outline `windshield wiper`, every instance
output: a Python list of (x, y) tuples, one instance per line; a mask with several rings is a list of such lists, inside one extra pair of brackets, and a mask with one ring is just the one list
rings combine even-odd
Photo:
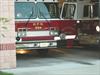
[(47, 22), (48, 24), (49, 32), (50, 30), (51, 24), (50, 23), (44, 15), (40, 10), (39, 8), (39, 12)]
[(30, 20), (34, 13), (33, 11), (33, 7), (32, 9), (32, 12), (29, 17), (26, 23), (25, 22), (26, 29), (27, 31), (28, 24)]

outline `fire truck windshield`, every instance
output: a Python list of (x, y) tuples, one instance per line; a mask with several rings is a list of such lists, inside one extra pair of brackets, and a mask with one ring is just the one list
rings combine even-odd
[(15, 18), (18, 19), (28, 19), (32, 13), (33, 11), (33, 14), (31, 18), (36, 18), (36, 14), (35, 7), (34, 3), (26, 3), (24, 2), (20, 3), (22, 2), (18, 2), (16, 3), (15, 4)]
[(44, 2), (46, 3), (40, 2), (36, 3), (30, 2), (16, 2), (15, 5), (15, 18), (18, 19), (28, 19), (32, 13), (32, 15), (30, 19), (37, 19), (35, 18), (44, 19), (48, 19), (59, 18), (59, 12), (58, 7), (58, 3), (52, 3)]

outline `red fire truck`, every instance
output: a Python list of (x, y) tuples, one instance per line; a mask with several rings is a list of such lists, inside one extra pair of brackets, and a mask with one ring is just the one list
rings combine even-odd
[(74, 19), (73, 15), (75, 14), (75, 9), (74, 5), (70, 4), (67, 4), (63, 7), (65, 8), (61, 10), (61, 6), (59, 2), (59, 0), (15, 0), (15, 17), (16, 41), (16, 48), (19, 49), (26, 49), (30, 50), (35, 49), (39, 52), (41, 53), (41, 52), (45, 53), (49, 51), (47, 50), (50, 48), (60, 48), (65, 47), (69, 48), (72, 47), (73, 41), (74, 40), (76, 36), (76, 32), (77, 32), (75, 28), (76, 28), (76, 20), (72, 20)]
[(77, 10), (77, 15), (78, 13), (77, 18), (77, 29), (78, 35), (77, 33), (78, 44), (82, 46), (89, 47), (94, 47), (94, 46), (98, 47), (96, 46), (100, 47), (100, 2), (98, 1), (99, 2), (94, 1), (96, 2), (88, 1), (90, 2), (77, 2), (77, 4), (76, 4), (78, 9)]
[[(92, 47), (96, 46), (100, 46), (100, 0), (94, 0), (96, 1), (92, 0), (67, 0), (63, 3), (62, 7), (61, 18), (65, 18), (63, 19), (69, 18), (74, 20), (75, 22), (76, 20), (76, 24), (75, 24), (77, 32), (76, 35), (76, 36), (74, 43), (73, 41), (74, 45), (79, 46), (77, 45), (86, 46), (84, 47), (89, 46), (87, 47), (94, 46)], [(68, 13), (67, 11), (68, 9)]]

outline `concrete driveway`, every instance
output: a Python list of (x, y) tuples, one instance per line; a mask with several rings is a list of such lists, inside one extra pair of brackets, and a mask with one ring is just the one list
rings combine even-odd
[(4, 71), (14, 73), (16, 75), (100, 75), (100, 71), (99, 73), (100, 67), (100, 50), (92, 49), (84, 49), (86, 48), (82, 49), (81, 48), (79, 49), (54, 49), (50, 50), (48, 55), (44, 57), (38, 56), (40, 55), (35, 52), (32, 53), (34, 54), (22, 55), (17, 55), (17, 67), (16, 69), (2, 70)]

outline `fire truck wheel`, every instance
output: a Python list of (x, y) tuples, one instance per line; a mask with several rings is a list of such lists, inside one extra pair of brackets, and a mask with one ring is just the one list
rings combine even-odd
[(40, 54), (38, 55), (42, 55), (43, 56), (48, 54), (48, 49), (39, 49), (36, 51)]

